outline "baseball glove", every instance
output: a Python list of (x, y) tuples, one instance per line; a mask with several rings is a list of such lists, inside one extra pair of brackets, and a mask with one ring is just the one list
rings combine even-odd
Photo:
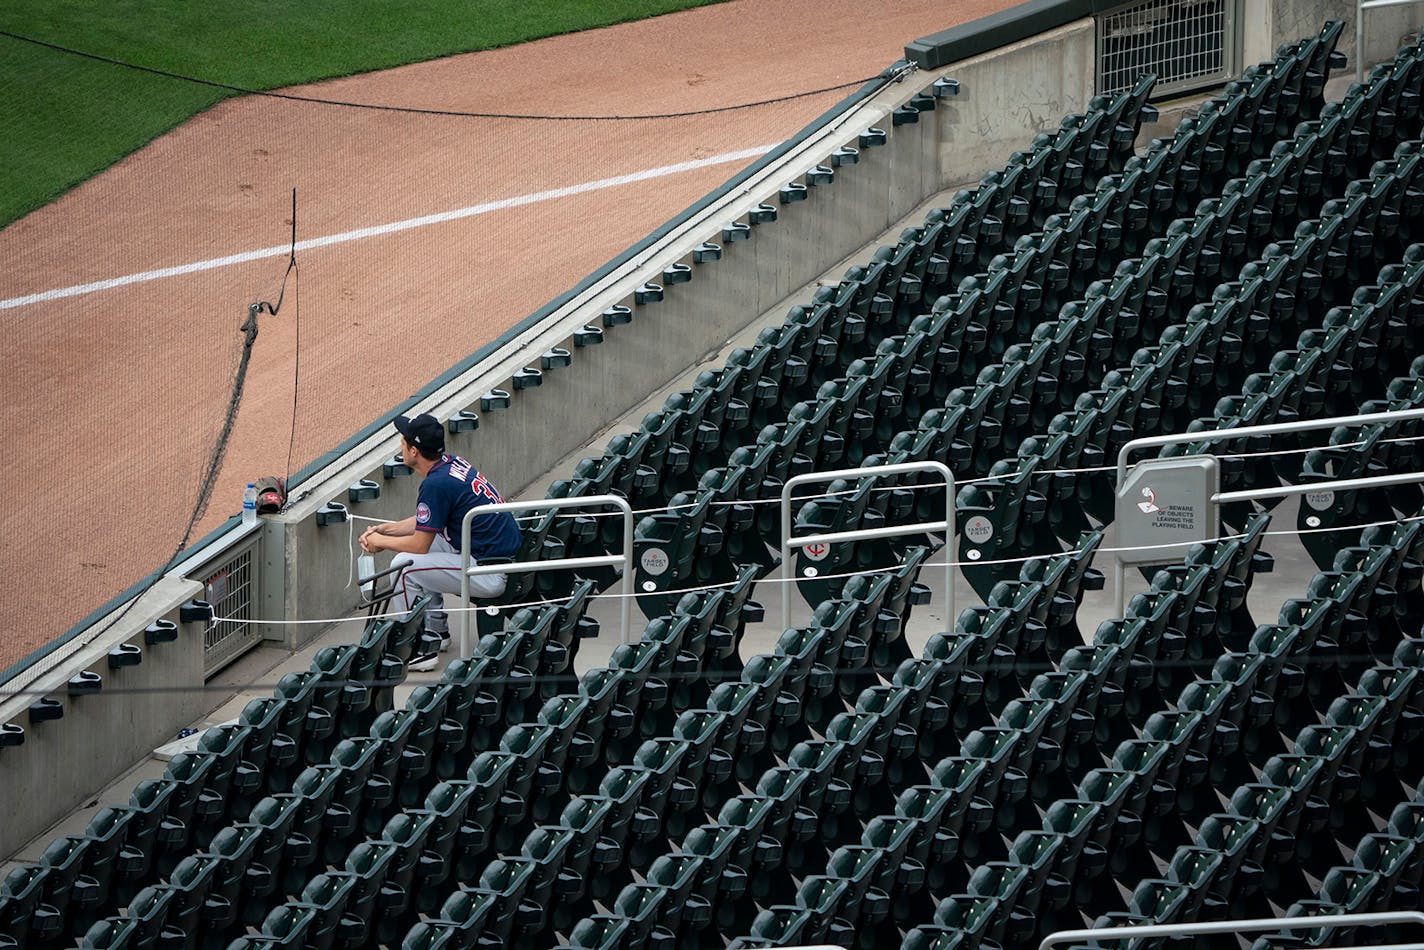
[(284, 479), (277, 476), (266, 476), (259, 479), (255, 484), (257, 495), (257, 513), (262, 514), (272, 514), (280, 512), (287, 502), (288, 495)]

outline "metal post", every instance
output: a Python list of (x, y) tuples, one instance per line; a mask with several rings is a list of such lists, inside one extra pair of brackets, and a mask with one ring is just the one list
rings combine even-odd
[[(782, 590), (782, 629), (790, 627), (792, 572), (790, 554), (792, 547), (800, 548), (812, 543), (827, 543), (899, 536), (930, 531), (946, 530), (946, 550), (952, 550), (955, 520), (954, 475), (947, 466), (937, 461), (922, 461), (880, 466), (870, 466), (794, 476), (784, 484), (781, 497), (781, 558), (784, 575)], [(897, 526), (830, 533), (791, 538), (790, 499), (794, 487), (809, 483), (822, 483), (841, 478), (863, 477), (869, 475), (894, 475), (916, 471), (932, 471), (940, 474), (946, 484), (946, 512), (944, 520)], [(947, 618), (950, 625), (954, 624), (953, 556), (946, 558), (945, 573)]]
[(1114, 941), (1142, 938), (1199, 935), (1235, 934), (1253, 931), (1294, 930), (1351, 926), (1363, 927), (1402, 923), (1424, 924), (1424, 911), (1399, 911), (1282, 918), (1263, 918), (1234, 921), (1218, 921), (1109, 927), (1062, 931), (1046, 936), (1039, 945), (1039, 950), (1046, 950), (1053, 945), (1101, 940)]
[[(1120, 451), (1117, 463), (1115, 490), (1119, 490), (1125, 481), (1130, 457), (1134, 451), (1182, 443), (1223, 441), (1259, 435), (1272, 435), (1332, 428), (1340, 426), (1360, 426), (1418, 419), (1424, 419), (1424, 408), (1345, 416), (1188, 433), (1179, 433), (1133, 439), (1126, 443)], [(1122, 617), (1125, 610), (1125, 567), (1119, 560), (1114, 559), (1115, 604), (1116, 617)], [(1375, 2), (1399, 3), (1403, 0), (1371, 0)], [(1322, 490), (1318, 485), (1311, 485), (1309, 491)], [(1222, 500), (1246, 500), (1218, 497)]]
[[(623, 566), (620, 642), (628, 642), (633, 573), (632, 567), (633, 521), (631, 507), (626, 499), (612, 495), (594, 496), (495, 503), (471, 509), (463, 518), (461, 528), (461, 550), (462, 554), (461, 591), (462, 608), (459, 613), (460, 653), (461, 658), (470, 657), (470, 578), (475, 575), (522, 573), (582, 567)], [(505, 511), (513, 512), (545, 509), (549, 510), (610, 506), (621, 509), (624, 525), (624, 554), (502, 564), (472, 565), (470, 553), (471, 524), (474, 517)]]

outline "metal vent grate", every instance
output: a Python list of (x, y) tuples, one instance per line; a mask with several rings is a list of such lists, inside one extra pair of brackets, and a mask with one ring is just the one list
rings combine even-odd
[(1158, 75), (1154, 98), (1226, 82), (1236, 74), (1240, 48), (1238, 0), (1203, 0), (1199, 2), (1177, 2), (1173, 0), (1145, 0), (1097, 16), (1098, 93), (1109, 94), (1129, 88), (1144, 71)]
[(255, 625), (243, 622), (253, 619), (253, 604), (255, 597), (253, 566), (254, 545), (248, 545), (212, 567), (202, 576), (205, 589), (205, 599), (213, 605), (216, 617), (231, 618), (214, 624), (204, 633), (204, 667), (211, 674), (262, 640)]

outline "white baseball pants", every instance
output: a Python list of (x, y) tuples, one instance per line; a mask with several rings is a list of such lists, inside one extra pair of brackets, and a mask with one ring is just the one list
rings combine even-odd
[[(425, 631), (442, 635), (448, 633), (448, 619), (442, 594), (460, 594), (460, 574), (464, 558), (438, 533), (428, 554), (397, 553), (390, 566), (404, 568), (395, 581), (395, 594), (392, 601), (396, 609), (408, 613), (415, 602), (426, 593), (438, 595), (432, 608), (426, 612)], [(503, 593), (507, 584), (507, 573), (470, 576), (470, 594), (476, 598), (493, 598)], [(474, 565), (478, 562), (472, 558), (469, 564)]]

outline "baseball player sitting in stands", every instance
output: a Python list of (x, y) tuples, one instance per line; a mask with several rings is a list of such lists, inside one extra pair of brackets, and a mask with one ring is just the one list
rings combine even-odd
[[(368, 553), (386, 549), (397, 553), (390, 566), (403, 568), (396, 581), (393, 605), (406, 612), (424, 593), (438, 597), (425, 619), (425, 631), (440, 638), (440, 653), (449, 647), (448, 618), (440, 594), (459, 594), (462, 557), (459, 546), (462, 520), (471, 509), (504, 501), (493, 485), (467, 460), (444, 452), (444, 429), (429, 413), (399, 418), (394, 423), (401, 436), (401, 460), (422, 477), (416, 514), (404, 520), (375, 526), (361, 534), (360, 545)], [(495, 557), (515, 556), (521, 544), (520, 528), (509, 511), (475, 516), (471, 524), (471, 565)], [(497, 597), (506, 588), (507, 574), (472, 575), (469, 588), (476, 598)], [(417, 672), (436, 668), (439, 653), (432, 651), (413, 656), (408, 667)]]

